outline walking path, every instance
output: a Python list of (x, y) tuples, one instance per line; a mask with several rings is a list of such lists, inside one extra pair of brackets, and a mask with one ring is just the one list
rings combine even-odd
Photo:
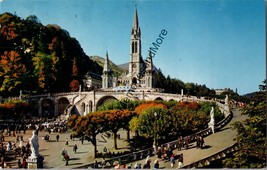
[[(182, 149), (181, 151), (175, 150), (172, 152), (176, 155), (181, 155), (179, 154), (183, 153), (183, 157), (184, 165), (188, 165), (189, 164), (197, 161), (201, 159), (214, 154), (230, 146), (235, 143), (234, 138), (236, 137), (237, 133), (236, 131), (231, 128), (231, 124), (237, 121), (241, 121), (246, 119), (247, 118), (245, 115), (241, 115), (241, 111), (239, 110), (232, 110), (233, 112), (233, 118), (230, 122), (229, 124), (228, 124), (219, 131), (215, 133), (204, 138), (205, 144), (206, 145), (205, 149), (197, 149), (196, 147), (196, 143), (191, 144), (189, 149), (188, 150)], [(170, 162), (168, 161), (159, 160), (160, 169), (161, 168), (171, 168)], [(151, 158), (150, 156), (151, 162), (151, 167), (153, 167), (154, 163), (155, 158), (157, 157), (153, 156)], [(136, 161), (142, 164), (142, 167), (145, 163), (145, 158), (144, 160), (138, 161)], [(173, 168), (177, 168), (178, 164), (177, 160)], [(133, 162), (132, 164), (133, 166), (136, 162)]]
[[(91, 143), (85, 140), (83, 146), (80, 140), (70, 140), (69, 135), (71, 133), (64, 133), (60, 134), (59, 142), (56, 141), (56, 134), (51, 133), (50, 141), (45, 141), (41, 139), (43, 135), (47, 134), (47, 132), (41, 131), (39, 135), (40, 154), (44, 156), (44, 168), (50, 169), (51, 168), (61, 168), (68, 169), (80, 167), (94, 162), (93, 155), (94, 151)], [(236, 137), (237, 132), (230, 128), (230, 124), (236, 121), (244, 120), (247, 116), (243, 116), (239, 110), (233, 110), (233, 118), (230, 123), (223, 128), (218, 132), (209, 136), (204, 139), (205, 141), (206, 149), (198, 149), (195, 147), (195, 143), (191, 144), (189, 149), (180, 151), (176, 150), (174, 151), (175, 155), (183, 153), (184, 165), (186, 165), (213, 154), (223, 149), (228, 147), (234, 143), (233, 139)], [(109, 151), (114, 152), (120, 152), (127, 151), (129, 146), (126, 140), (126, 131), (118, 131), (122, 139), (118, 139), (118, 145), (121, 149), (117, 150), (113, 149), (113, 139), (109, 138), (99, 135), (97, 136), (98, 142), (97, 141), (99, 151), (102, 152), (105, 146)], [(69, 165), (65, 167), (65, 162), (61, 158), (61, 151), (64, 147), (66, 149), (70, 157)], [(170, 164), (171, 163), (159, 160), (160, 168), (170, 168)], [(24, 140), (28, 140), (31, 136), (31, 131), (28, 130), (24, 136)], [(7, 163), (13, 168), (17, 167), (16, 161)], [(78, 149), (76, 155), (73, 151), (74, 144), (78, 144)], [(6, 141), (10, 140), (15, 141), (15, 137), (6, 137)], [(156, 158), (154, 156), (150, 158), (152, 160), (151, 165), (153, 168), (153, 163)], [(65, 143), (66, 138), (69, 142), (70, 145), (66, 146)], [(145, 163), (145, 159), (140, 161), (139, 161), (142, 165)], [(175, 169), (177, 166), (177, 162), (176, 160)], [(134, 166), (135, 162), (132, 163)], [(20, 159), (21, 157), (16, 158)]]

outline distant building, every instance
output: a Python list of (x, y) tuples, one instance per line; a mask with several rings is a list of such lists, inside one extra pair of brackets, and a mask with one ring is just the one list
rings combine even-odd
[(96, 74), (92, 72), (88, 72), (85, 76), (85, 78), (83, 80), (83, 86), (84, 84), (83, 90), (86, 91), (97, 89), (103, 88), (102, 87), (102, 79), (101, 75)]
[(229, 88), (226, 88), (222, 89), (215, 89), (215, 94), (217, 95), (221, 95), (221, 94), (230, 90)]

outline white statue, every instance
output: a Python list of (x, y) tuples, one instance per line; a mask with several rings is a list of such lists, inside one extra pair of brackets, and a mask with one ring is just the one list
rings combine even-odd
[(33, 131), (32, 132), (32, 137), (30, 138), (29, 139), (30, 144), (31, 148), (31, 154), (30, 158), (38, 158), (39, 154), (39, 146), (38, 137), (35, 130)]
[(79, 92), (83, 91), (82, 90), (82, 88), (80, 84), (79, 86)]
[(215, 123), (214, 116), (214, 108), (213, 106), (210, 112), (210, 116), (211, 120), (210, 120), (209, 124), (214, 124)]
[(213, 134), (214, 132), (214, 127), (215, 123), (214, 114), (214, 108), (213, 106), (210, 112), (210, 122), (208, 123), (209, 127), (211, 127)]
[(228, 105), (228, 95), (226, 93), (225, 101), (225, 105)]

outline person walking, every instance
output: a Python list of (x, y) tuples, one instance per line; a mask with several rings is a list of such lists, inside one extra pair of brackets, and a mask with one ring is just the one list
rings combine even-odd
[(68, 139), (66, 137), (65, 145), (66, 145), (70, 144), (68, 143)]
[(84, 140), (84, 136), (82, 136), (81, 139), (81, 144), (83, 145)]
[(73, 148), (74, 153), (76, 154), (78, 148), (76, 143)]
[(69, 160), (69, 155), (66, 153), (64, 156), (65, 161), (65, 165), (68, 166), (69, 162), (68, 164)]
[(56, 140), (59, 141), (59, 134), (56, 135)]
[(203, 149), (203, 148), (205, 145), (205, 144), (204, 140), (202, 136), (200, 136), (199, 140), (200, 148)]
[(71, 133), (70, 135), (70, 140), (74, 139), (73, 138), (73, 135)]

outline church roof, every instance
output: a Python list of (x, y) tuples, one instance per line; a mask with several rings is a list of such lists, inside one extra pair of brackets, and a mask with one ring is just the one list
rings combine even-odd
[(90, 72), (87, 72), (86, 76), (93, 78), (91, 79), (101, 80), (102, 80), (102, 79), (101, 75), (95, 73), (88, 71)]

